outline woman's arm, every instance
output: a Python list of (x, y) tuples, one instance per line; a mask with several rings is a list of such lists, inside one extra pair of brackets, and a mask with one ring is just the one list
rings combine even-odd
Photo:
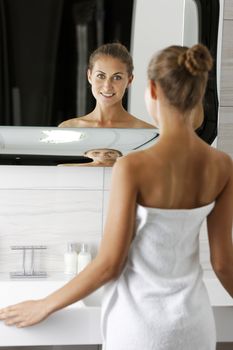
[(121, 272), (125, 262), (133, 236), (134, 230), (136, 199), (136, 191), (133, 182), (130, 168), (127, 164), (127, 159), (120, 159), (113, 168), (112, 180), (108, 210), (103, 236), (97, 257), (77, 276), (57, 292), (54, 293), (46, 298), (49, 302), (51, 313), (77, 301), (85, 297), (109, 281), (118, 277)]
[(18, 327), (26, 327), (38, 323), (52, 313), (85, 297), (109, 281), (118, 277), (125, 263), (134, 232), (135, 213), (136, 205), (136, 189), (130, 167), (127, 163), (127, 159), (121, 159), (118, 160), (113, 168), (112, 181), (108, 213), (103, 236), (99, 251), (97, 257), (78, 275), (61, 288), (43, 299), (32, 301), (26, 301), (0, 310), (0, 319), (5, 321), (7, 325), (15, 325)]
[(233, 164), (231, 159), (228, 159), (229, 165), (228, 164), (229, 174), (228, 179), (226, 184), (223, 190), (217, 198), (215, 206), (213, 210), (210, 214), (207, 219), (208, 234), (210, 247), (210, 257), (213, 268), (218, 278), (222, 284), (229, 294), (233, 297), (233, 249), (232, 232), (233, 210)]

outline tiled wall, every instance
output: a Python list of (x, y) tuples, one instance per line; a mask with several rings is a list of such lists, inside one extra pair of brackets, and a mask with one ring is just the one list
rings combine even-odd
[(79, 249), (81, 242), (88, 242), (93, 256), (96, 254), (103, 227), (103, 185), (104, 173), (103, 168), (73, 168), (39, 167), (6, 167), (2, 166), (0, 172), (0, 272), (18, 271), (22, 269), (22, 253), (10, 250), (12, 245), (46, 245), (47, 249), (36, 255), (37, 269), (51, 273), (64, 271), (63, 256), (68, 242), (76, 242)]
[[(22, 253), (10, 250), (12, 245), (46, 245), (47, 249), (36, 255), (36, 269), (44, 271), (50, 274), (64, 271), (63, 256), (68, 242), (76, 242), (78, 250), (82, 242), (88, 242), (93, 256), (96, 254), (102, 233), (107, 211), (112, 168), (84, 168), (28, 167), (9, 167), (1, 166), (0, 171), (0, 273), (8, 273), (12, 271), (20, 271), (22, 267)], [(210, 270), (208, 244), (205, 226), (204, 224), (201, 235), (201, 260), (205, 269)]]

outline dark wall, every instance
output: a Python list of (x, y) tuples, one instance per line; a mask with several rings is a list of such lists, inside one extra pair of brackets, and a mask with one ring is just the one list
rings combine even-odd
[(82, 115), (88, 112), (94, 107), (95, 103), (87, 83), (86, 75), (87, 63), (90, 53), (98, 46), (106, 42), (119, 41), (130, 48), (131, 25), (133, 4), (133, 0), (128, 1), (116, 0), (111, 1), (105, 0), (0, 0), (0, 125), (55, 126), (64, 120), (77, 115)]

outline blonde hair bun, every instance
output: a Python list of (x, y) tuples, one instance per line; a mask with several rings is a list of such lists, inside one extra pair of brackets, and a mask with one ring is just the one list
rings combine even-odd
[(204, 45), (200, 44), (197, 44), (189, 48), (178, 56), (178, 63), (181, 67), (183, 65), (191, 75), (195, 76), (200, 75), (204, 73), (206, 73), (212, 69), (213, 64), (213, 60), (209, 52), (209, 51)]

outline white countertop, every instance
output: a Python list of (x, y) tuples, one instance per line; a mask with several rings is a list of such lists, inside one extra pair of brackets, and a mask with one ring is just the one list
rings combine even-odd
[[(19, 329), (7, 326), (2, 322), (0, 322), (0, 346), (13, 346), (54, 345), (97, 344), (101, 344), (100, 319), (100, 315), (101, 291), (99, 290), (83, 300), (55, 313), (41, 323), (31, 327)], [(11, 280), (6, 274), (0, 274), (0, 307), (2, 307), (22, 301), (26, 299), (34, 299), (41, 298), (49, 294), (63, 285), (67, 281), (59, 275), (44, 279)]]
[[(52, 345), (101, 344), (100, 318), (101, 312), (101, 289), (83, 300), (83, 303), (78, 302), (52, 315), (46, 320), (39, 324), (25, 329), (18, 329), (14, 327), (5, 326), (3, 322), (0, 322), (0, 346), (13, 346)], [(0, 274), (0, 307), (1, 307), (27, 299), (35, 299), (43, 297), (47, 295), (63, 285), (67, 280), (63, 274), (52, 275), (45, 279), (38, 279), (18, 280), (10, 279), (8, 274)], [(213, 307), (223, 307), (232, 310), (232, 323), (233, 321), (233, 299), (228, 294), (217, 279), (212, 273), (206, 273), (204, 279), (210, 298), (211, 303)]]

